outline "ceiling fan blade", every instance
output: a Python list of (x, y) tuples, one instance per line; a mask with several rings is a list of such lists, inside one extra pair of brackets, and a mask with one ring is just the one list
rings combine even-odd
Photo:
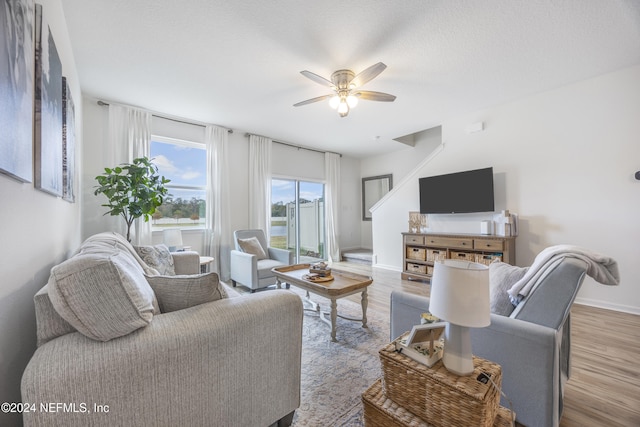
[(335, 95), (331, 94), (328, 94), (330, 95), (325, 95), (313, 98), (303, 101), (297, 103), (292, 106), (296, 107), (301, 106), (309, 104), (331, 98), (331, 97)]
[(303, 75), (313, 81), (324, 86), (327, 86), (331, 88), (335, 88), (332, 82), (316, 74), (306, 70), (299, 72)]
[(359, 91), (352, 94), (362, 99), (366, 100), (386, 102), (392, 102), (396, 99), (395, 95), (380, 92), (370, 91)]
[(352, 79), (351, 84), (355, 84), (355, 87), (359, 87), (363, 85), (377, 76), (386, 69), (386, 65), (381, 62), (373, 65), (363, 71), (357, 75)]

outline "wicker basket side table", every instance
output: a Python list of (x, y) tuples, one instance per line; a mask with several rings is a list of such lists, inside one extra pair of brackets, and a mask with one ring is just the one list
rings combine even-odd
[(453, 425), (467, 425), (477, 427), (492, 427), (500, 406), (501, 368), (498, 364), (474, 356), (474, 373), (470, 376), (458, 376), (449, 372), (440, 361), (431, 367), (417, 362), (406, 356), (395, 351), (395, 345), (391, 343), (379, 351), (384, 378), (383, 388), (387, 397), (423, 420), (437, 427), (445, 427)]
[[(364, 410), (364, 423), (366, 427), (434, 427), (415, 415), (387, 397), (384, 391), (381, 380), (377, 380), (374, 384), (367, 389), (362, 395), (362, 399)], [(503, 407), (499, 407), (492, 427), (511, 427), (511, 412), (507, 409)]]

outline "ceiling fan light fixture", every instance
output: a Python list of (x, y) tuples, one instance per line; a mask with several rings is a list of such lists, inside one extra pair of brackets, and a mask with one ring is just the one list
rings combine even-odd
[(386, 67), (385, 63), (379, 62), (369, 67), (357, 75), (353, 71), (346, 69), (340, 69), (331, 74), (331, 81), (307, 70), (300, 71), (302, 75), (319, 84), (333, 89), (333, 93), (320, 96), (296, 103), (294, 107), (302, 106), (320, 101), (329, 100), (329, 105), (338, 111), (340, 117), (346, 117), (351, 109), (355, 107), (358, 103), (360, 98), (369, 101), (393, 102), (397, 97), (386, 93), (366, 90), (360, 90), (359, 88), (380, 74)]
[(334, 96), (330, 98), (329, 103), (330, 107), (334, 109), (337, 109), (340, 103), (340, 98), (338, 95), (334, 95)]
[(337, 110), (340, 116), (340, 117), (344, 117), (348, 115), (349, 111), (349, 107), (346, 101), (346, 99), (341, 99)]

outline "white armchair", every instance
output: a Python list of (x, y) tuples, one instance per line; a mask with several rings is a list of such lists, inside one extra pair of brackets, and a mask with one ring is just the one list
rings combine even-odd
[(294, 254), (288, 250), (270, 247), (268, 245), (263, 230), (255, 230), (238, 230), (234, 232), (235, 250), (231, 250), (230, 265), (230, 273), (233, 286), (235, 287), (238, 283), (249, 288), (253, 293), (258, 289), (272, 285), (276, 283), (276, 276), (271, 272), (272, 268), (287, 265), (293, 264), (294, 260)]

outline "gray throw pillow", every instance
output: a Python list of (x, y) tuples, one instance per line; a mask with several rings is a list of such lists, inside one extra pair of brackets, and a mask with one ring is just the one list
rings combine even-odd
[(161, 276), (146, 276), (147, 281), (155, 293), (162, 313), (166, 313), (180, 310), (220, 299), (227, 298), (227, 294), (216, 273), (208, 273), (195, 275)]
[(82, 334), (95, 340), (106, 341), (128, 334), (150, 323), (153, 317), (155, 295), (136, 262), (129, 254), (114, 252), (99, 254), (79, 254), (52, 268), (48, 284), (48, 291), (51, 302), (58, 314)]
[(494, 261), (489, 266), (490, 290), (490, 307), (492, 313), (507, 316), (511, 314), (515, 307), (512, 303), (507, 292), (513, 285), (522, 278), (527, 271), (529, 267), (519, 267), (498, 261)]
[(249, 254), (256, 255), (258, 260), (266, 259), (267, 256), (259, 241), (256, 237), (252, 237), (247, 239), (238, 239), (239, 245), (244, 252)]
[(136, 246), (134, 247), (137, 253), (148, 266), (154, 268), (161, 275), (175, 275), (174, 260), (167, 246), (163, 244), (152, 246)]

